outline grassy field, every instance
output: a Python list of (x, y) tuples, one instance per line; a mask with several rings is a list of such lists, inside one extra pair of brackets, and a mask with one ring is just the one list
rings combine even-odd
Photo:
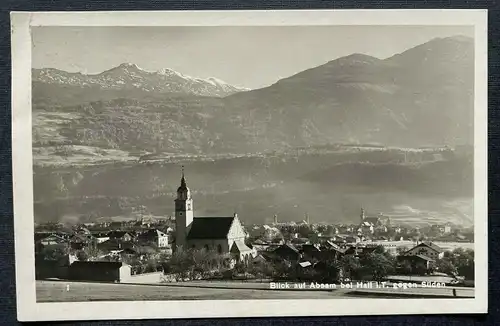
[[(147, 300), (151, 301), (172, 300), (221, 300), (284, 299), (328, 299), (353, 297), (377, 297), (381, 295), (392, 295), (396, 297), (404, 296), (417, 298), (421, 296), (430, 297), (452, 297), (452, 288), (439, 289), (435, 288), (397, 289), (344, 289), (338, 288), (334, 290), (270, 290), (268, 284), (251, 284), (227, 282), (193, 282), (169, 284), (147, 285), (77, 282), (54, 281), (36, 281), (37, 302), (71, 302), (94, 301), (136, 301)], [(457, 297), (472, 297), (474, 293), (474, 288), (457, 288)]]
[[(235, 300), (244, 299), (248, 300), (255, 299), (326, 299), (332, 297), (332, 293), (323, 291), (284, 291), (272, 290), (266, 291), (255, 289), (248, 289), (193, 287), (166, 286), (158, 285), (137, 285), (115, 284), (95, 283), (48, 281), (37, 281), (36, 287), (37, 299), (38, 302), (65, 302), (88, 301), (118, 301), (159, 300)], [(69, 285), (69, 291), (67, 291), (67, 285)]]

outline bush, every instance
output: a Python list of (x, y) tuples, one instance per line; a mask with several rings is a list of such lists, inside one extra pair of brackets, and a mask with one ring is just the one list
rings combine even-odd
[(436, 269), (441, 272), (446, 273), (450, 275), (458, 275), (463, 276), (468, 280), (474, 280), (474, 250), (470, 249), (465, 250), (462, 248), (457, 248), (456, 250), (450, 251), (445, 252), (442, 258), (436, 261)]
[(221, 271), (227, 269), (230, 263), (230, 257), (225, 254), (220, 254), (214, 251), (200, 250), (194, 250), (181, 250), (174, 252), (166, 264), (167, 266), (166, 271), (177, 274), (184, 278), (208, 278), (213, 276), (215, 271)]
[(393, 256), (383, 250), (377, 248), (376, 250), (360, 258), (360, 265), (362, 266), (360, 270), (362, 275), (358, 275), (363, 279), (371, 279), (376, 281), (380, 281), (384, 279), (388, 275), (394, 272), (396, 266), (396, 262)]

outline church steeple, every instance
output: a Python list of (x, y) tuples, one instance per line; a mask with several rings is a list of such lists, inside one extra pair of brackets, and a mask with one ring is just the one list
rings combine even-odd
[(176, 248), (182, 247), (186, 245), (186, 239), (191, 225), (193, 221), (193, 201), (191, 195), (190, 190), (187, 186), (184, 173), (184, 166), (182, 166), (181, 179), (181, 183), (177, 190), (177, 197), (175, 200), (175, 209), (176, 231)]
[(184, 173), (184, 166), (182, 166), (181, 179), (181, 183), (177, 190), (177, 199), (182, 200), (187, 200), (191, 198), (190, 191), (190, 190), (187, 186)]
[(182, 166), (181, 171), (181, 186), (179, 187), (186, 188), (187, 188), (187, 186), (184, 173), (184, 166)]

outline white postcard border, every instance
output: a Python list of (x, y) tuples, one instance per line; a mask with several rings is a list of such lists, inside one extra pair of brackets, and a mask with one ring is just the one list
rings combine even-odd
[[(487, 313), (487, 282), (488, 278), (487, 239), (487, 203), (488, 199), (487, 150), (487, 10), (335, 10), (283, 11), (206, 11), (146, 12), (11, 12), (12, 58), (12, 151), (16, 269), (17, 312), (19, 321), (130, 319), (228, 317), (259, 317), (357, 315), (421, 314), (454, 313)], [(474, 167), (475, 267), (475, 299), (367, 299), (239, 300), (153, 301), (49, 303), (36, 303), (36, 296), (34, 262), (34, 230), (31, 123), (31, 26), (221, 26), (352, 25), (473, 25), (475, 29), (475, 108), (474, 134), (475, 140)]]

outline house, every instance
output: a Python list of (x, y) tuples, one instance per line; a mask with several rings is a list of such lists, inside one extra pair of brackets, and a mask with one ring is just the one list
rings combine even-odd
[(227, 217), (194, 217), (193, 200), (185, 179), (184, 173), (182, 171), (181, 184), (177, 190), (177, 197), (175, 200), (175, 213), (176, 223), (175, 246), (176, 250), (183, 250), (180, 248), (214, 250), (221, 254), (227, 253), (231, 253), (236, 260), (240, 260), (247, 261), (249, 257), (257, 253), (245, 244), (245, 239), (247, 235), (237, 214)]
[(380, 225), (376, 226), (374, 230), (376, 232), (374, 233), (381, 234), (387, 234), (389, 230), (387, 226), (383, 225)]
[(328, 250), (336, 252), (336, 256), (343, 255), (346, 253), (347, 249), (347, 248), (342, 247), (331, 241), (327, 241), (325, 244), (325, 246)]
[(373, 234), (374, 232), (374, 226), (371, 222), (365, 221), (363, 221), (360, 225), (357, 231), (361, 234), (366, 234), (368, 233)]
[(93, 237), (89, 234), (73, 234), (69, 239), (70, 245), (72, 249), (78, 250), (88, 246), (92, 241)]
[(75, 261), (69, 266), (68, 275), (69, 279), (72, 280), (99, 281), (120, 282), (129, 279), (131, 275), (131, 266), (122, 262), (93, 261)]
[(452, 232), (452, 225), (450, 223), (446, 223), (446, 224), (442, 226), (441, 230), (443, 234), (448, 234)]
[(346, 255), (360, 256), (369, 254), (373, 252), (377, 249), (377, 246), (363, 246), (353, 245), (345, 249), (343, 254)]
[(117, 239), (110, 239), (108, 240), (97, 244), (97, 248), (103, 251), (108, 252), (115, 251), (119, 251), (128, 248), (132, 248), (133, 244), (127, 242), (123, 242)]
[(251, 262), (254, 264), (264, 264), (269, 262), (272, 261), (272, 257), (269, 256), (269, 254), (264, 252), (264, 253), (257, 254), (255, 257), (251, 257)]
[(407, 256), (407, 255), (398, 256), (398, 262), (400, 265), (407, 264), (410, 268), (410, 273), (424, 274), (428, 272), (432, 267), (435, 260), (424, 255), (416, 254), (418, 255), (411, 255)]
[(170, 239), (169, 235), (163, 232), (156, 229), (151, 229), (143, 233), (138, 236), (139, 242), (145, 244), (154, 244), (156, 247), (161, 248), (168, 248), (170, 247), (169, 240)]
[(68, 242), (67, 241), (66, 239), (60, 236), (55, 234), (51, 234), (39, 240), (39, 241), (43, 246), (56, 245), (64, 243)]
[(335, 233), (338, 234), (348, 234), (355, 231), (356, 227), (357, 226), (351, 225), (342, 225), (337, 228), (338, 232)]
[(94, 232), (92, 235), (96, 241), (97, 243), (101, 243), (106, 241), (110, 239), (107, 232)]
[(120, 253), (121, 256), (124, 257), (129, 258), (137, 255), (138, 253), (136, 249), (134, 248), (124, 248)]
[(110, 239), (114, 239), (119, 240), (123, 242), (129, 242), (133, 240), (133, 235), (128, 232), (124, 231), (112, 231), (107, 234), (107, 235), (109, 238)]
[(431, 242), (423, 242), (410, 249), (403, 254), (405, 256), (411, 256), (422, 255), (430, 258), (435, 260), (438, 259), (442, 258), (444, 254), (444, 250), (438, 246)]
[(304, 244), (301, 249), (302, 257), (304, 257), (308, 259), (314, 259), (318, 260), (322, 259), (323, 255), (322, 251), (319, 245), (315, 244)]
[(398, 226), (394, 228), (393, 231), (395, 234), (399, 234), (403, 233), (403, 229), (399, 226)]
[(291, 244), (283, 244), (272, 251), (273, 255), (283, 260), (298, 261), (302, 256), (298, 249), (294, 246)]
[(339, 258), (347, 251), (331, 241), (327, 241), (321, 245), (303, 245), (301, 252), (304, 259), (308, 259), (318, 261), (326, 261)]

